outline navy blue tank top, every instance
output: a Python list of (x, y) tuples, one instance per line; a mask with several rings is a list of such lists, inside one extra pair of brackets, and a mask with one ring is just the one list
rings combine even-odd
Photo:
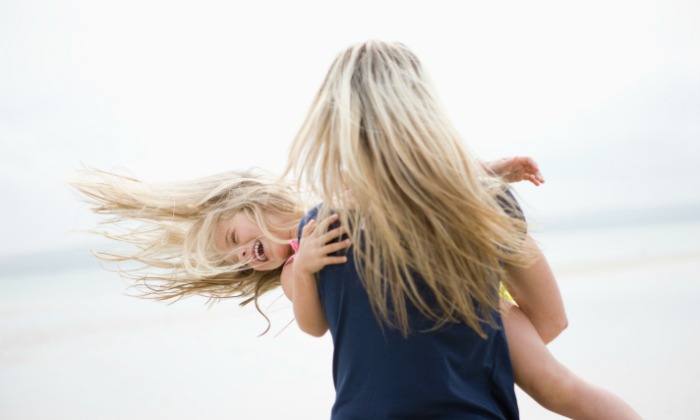
[[(355, 269), (353, 254), (349, 251), (347, 263), (328, 266), (318, 273), (318, 288), (334, 344), (333, 371), (336, 399), (332, 409), (332, 419), (515, 419), (519, 418), (514, 386), (514, 378), (506, 340), (499, 315), (495, 314), (499, 329), (483, 325), (488, 338), (484, 339), (464, 323), (450, 324), (436, 331), (424, 332), (414, 331), (406, 338), (397, 330), (381, 325), (374, 315), (367, 294)], [(299, 233), (308, 220), (316, 218), (318, 207), (311, 210), (301, 222)], [(414, 308), (409, 308), (411, 319), (420, 321), (422, 315)]]

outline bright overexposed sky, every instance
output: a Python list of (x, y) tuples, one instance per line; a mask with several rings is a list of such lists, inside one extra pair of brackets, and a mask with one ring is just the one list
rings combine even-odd
[(147, 181), (182, 180), (230, 169), (258, 166), (278, 173), (284, 166), (288, 147), (334, 55), (350, 44), (373, 38), (406, 43), (421, 58), (435, 82), (445, 107), (472, 150), (484, 158), (524, 154), (536, 157), (548, 182), (542, 187), (516, 186), (521, 198), (545, 227), (548, 219), (649, 209), (700, 208), (700, 4), (696, 1), (483, 2), (469, 1), (257, 1), (253, 2), (207, 1), (8, 1), (0, 1), (0, 184), (2, 237), (0, 257), (76, 246), (86, 239), (72, 230), (90, 227), (96, 221), (63, 180), (82, 164), (108, 169), (125, 169)]

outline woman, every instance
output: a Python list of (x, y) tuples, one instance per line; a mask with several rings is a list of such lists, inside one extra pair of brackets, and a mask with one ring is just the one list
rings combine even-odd
[[(325, 266), (317, 275), (297, 269), (284, 289), (296, 306), (312, 307), (312, 313), (299, 322), (301, 328), (318, 336), (330, 328), (334, 343), (333, 369), (336, 394), (332, 418), (518, 418), (518, 411), (513, 387), (514, 375), (499, 310), (499, 286), (505, 286), (519, 306), (508, 309), (514, 322), (529, 326), (528, 334), (515, 334), (521, 349), (535, 348), (541, 350), (566, 327), (567, 322), (559, 290), (543, 255), (526, 233), (526, 225), (503, 180), (489, 176), (466, 149), (440, 105), (419, 60), (402, 44), (371, 41), (345, 49), (334, 61), (293, 144), (286, 173), (307, 184), (325, 203), (309, 212), (301, 225), (300, 258), (320, 245), (304, 237), (323, 237), (310, 223), (314, 220), (327, 220), (329, 214), (336, 213), (353, 246), (346, 263)], [(604, 393), (598, 401), (612, 418), (636, 418), (636, 414), (617, 398)], [(523, 365), (518, 371), (530, 391), (549, 388), (528, 382), (539, 373)], [(551, 354), (539, 352), (545, 360), (550, 364)], [(543, 400), (558, 394), (545, 393)]]

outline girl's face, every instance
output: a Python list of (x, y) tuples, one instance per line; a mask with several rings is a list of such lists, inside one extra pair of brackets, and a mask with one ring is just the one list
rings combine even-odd
[[(274, 270), (284, 264), (291, 254), (292, 250), (290, 245), (277, 243), (264, 236), (258, 225), (241, 211), (231, 217), (220, 221), (215, 232), (215, 246), (218, 252), (226, 256), (226, 260), (235, 263), (243, 262), (249, 268), (260, 271)], [(279, 226), (288, 225), (290, 221), (275, 213), (264, 213), (265, 217), (272, 226)], [(294, 234), (293, 230), (286, 231), (282, 230), (278, 231), (272, 230), (276, 238), (285, 241), (291, 240)]]

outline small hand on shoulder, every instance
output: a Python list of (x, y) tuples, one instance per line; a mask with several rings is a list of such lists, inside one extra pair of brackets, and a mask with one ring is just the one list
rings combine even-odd
[(334, 214), (317, 223), (316, 220), (310, 220), (303, 228), (299, 245), (299, 249), (294, 260), (293, 265), (294, 272), (304, 275), (312, 275), (319, 271), (327, 265), (340, 264), (348, 261), (346, 256), (331, 255), (350, 246), (350, 239), (340, 239), (346, 232), (345, 227), (337, 227), (330, 229), (331, 225), (338, 220), (338, 215)]
[(298, 250), (292, 263), (286, 266), (282, 273), (281, 280), (283, 290), (293, 303), (295, 318), (301, 330), (313, 336), (320, 337), (329, 329), (323, 308), (319, 297), (315, 274), (327, 265), (345, 263), (348, 257), (333, 254), (350, 246), (350, 239), (341, 239), (346, 230), (342, 227), (331, 227), (339, 219), (336, 213), (318, 223), (314, 220), (309, 221), (303, 228)]

